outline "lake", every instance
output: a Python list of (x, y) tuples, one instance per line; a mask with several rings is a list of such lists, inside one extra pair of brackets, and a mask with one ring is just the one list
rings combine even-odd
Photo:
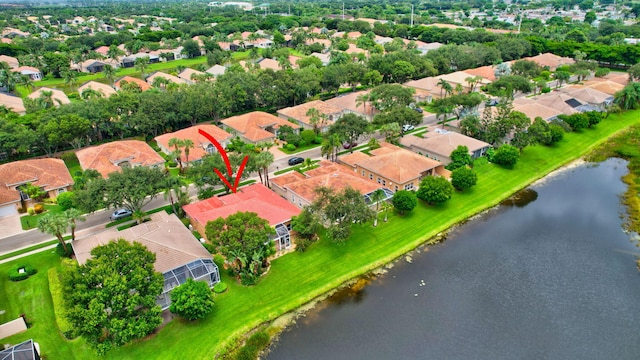
[(621, 227), (623, 210), (618, 197), (626, 188), (619, 178), (627, 172), (625, 161), (611, 159), (598, 165), (589, 164), (562, 171), (523, 191), (517, 197), (471, 220), (450, 232), (444, 243), (413, 252), (409, 261), (403, 257), (386, 274), (364, 278), (354, 287), (340, 291), (310, 311), (282, 334), (268, 356), (269, 360), (290, 359), (635, 359), (640, 359), (640, 274), (636, 268), (635, 257), (640, 251)]

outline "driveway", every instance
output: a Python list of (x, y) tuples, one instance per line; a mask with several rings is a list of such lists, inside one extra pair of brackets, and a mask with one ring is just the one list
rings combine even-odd
[(15, 235), (20, 233), (23, 231), (21, 225), (20, 219), (20, 215), (10, 215), (12, 216), (0, 217), (0, 237), (6, 237)]

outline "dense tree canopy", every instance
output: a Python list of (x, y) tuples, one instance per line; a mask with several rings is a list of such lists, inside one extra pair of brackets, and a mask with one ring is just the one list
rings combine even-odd
[(179, 315), (188, 320), (196, 320), (206, 317), (213, 309), (214, 303), (213, 294), (207, 283), (200, 281), (195, 281), (189, 277), (185, 283), (175, 288), (171, 292), (171, 300), (170, 311)]
[(431, 205), (438, 205), (450, 199), (453, 193), (454, 189), (450, 182), (446, 178), (438, 176), (426, 176), (421, 180), (420, 187), (416, 194), (417, 198), (426, 202)]

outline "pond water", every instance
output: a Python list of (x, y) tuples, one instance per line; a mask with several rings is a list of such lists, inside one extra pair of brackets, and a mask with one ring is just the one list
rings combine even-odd
[(342, 290), (309, 312), (281, 335), (280, 340), (271, 350), (268, 359), (612, 359), (640, 359), (640, 275), (635, 264), (635, 255), (640, 252), (621, 227), (623, 210), (618, 197), (626, 188), (619, 178), (627, 172), (625, 161), (611, 159), (601, 164), (580, 166), (549, 177), (543, 182), (527, 189), (517, 197), (453, 230), (444, 243), (413, 254), (410, 264), (404, 258), (385, 274), (364, 279), (352, 288)]

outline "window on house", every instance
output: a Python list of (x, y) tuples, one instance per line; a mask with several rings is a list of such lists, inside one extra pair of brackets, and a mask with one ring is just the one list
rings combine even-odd
[(382, 181), (382, 185), (385, 186), (386, 186), (386, 180), (383, 179)]
[(373, 175), (371, 172), (369, 175), (369, 179), (372, 180), (373, 180)]
[(61, 189), (57, 189), (57, 194), (60, 194), (65, 192), (68, 190), (65, 188), (59, 188)]
[(7, 152), (0, 152), (0, 161), (3, 161), (8, 159), (8, 157)]
[(214, 145), (209, 143), (205, 149), (205, 151), (209, 154), (214, 154), (216, 151), (216, 149)]
[(413, 183), (408, 183), (410, 184), (406, 184), (404, 187), (405, 190), (413, 190), (414, 188)]
[(397, 185), (396, 185), (394, 189), (394, 190), (396, 193), (399, 189)]
[(131, 163), (128, 161), (123, 161), (119, 163), (118, 166), (122, 168), (131, 168)]
[(379, 177), (377, 177), (377, 183), (380, 184), (381, 182), (381, 178)]
[(362, 176), (365, 176), (365, 170), (362, 170)]

